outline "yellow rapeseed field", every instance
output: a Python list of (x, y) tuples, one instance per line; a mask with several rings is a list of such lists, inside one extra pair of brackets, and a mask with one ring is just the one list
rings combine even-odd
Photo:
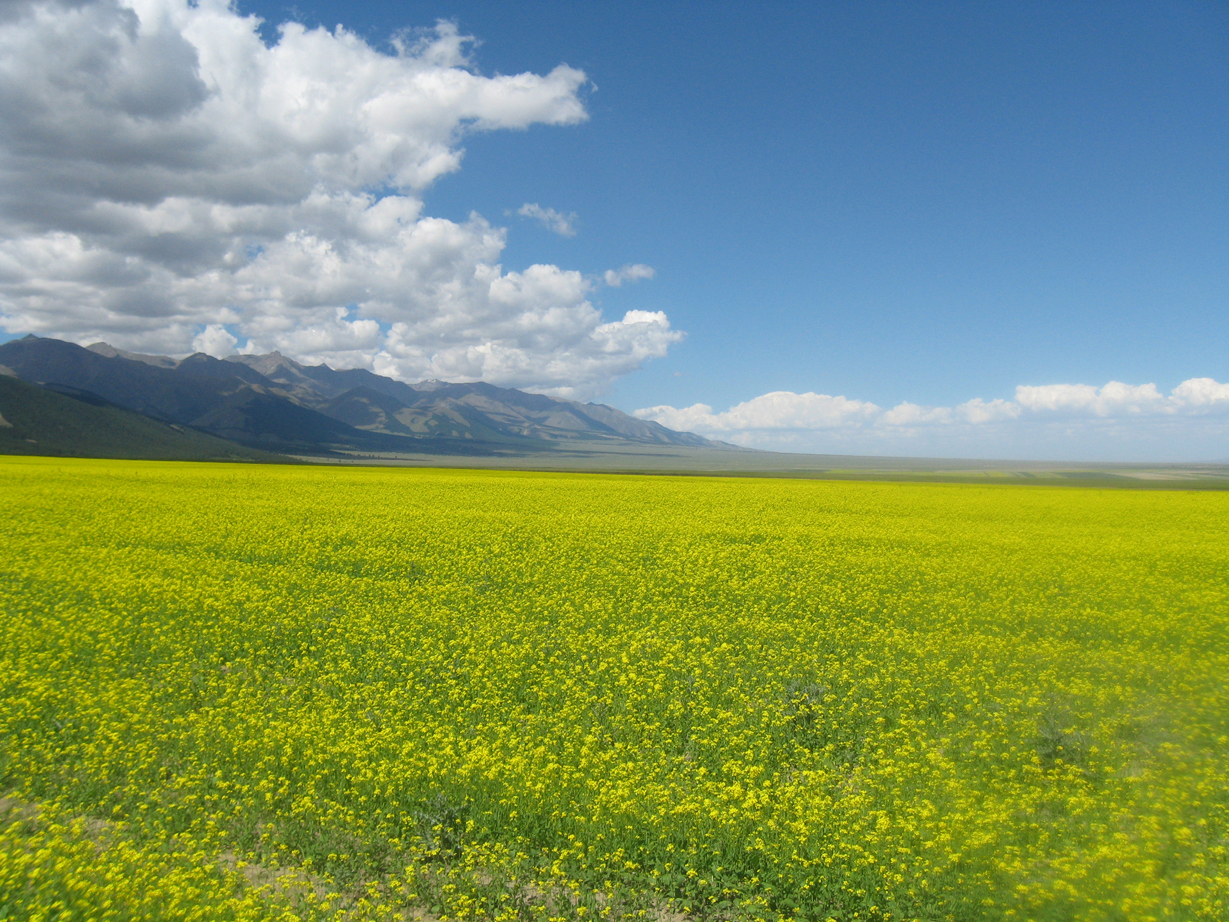
[(496, 919), (1209, 920), (1229, 917), (1229, 494), (1057, 488), (259, 466), (0, 458), (0, 919)]

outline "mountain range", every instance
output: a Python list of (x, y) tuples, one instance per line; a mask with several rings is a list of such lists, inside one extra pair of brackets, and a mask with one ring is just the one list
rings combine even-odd
[(120, 409), (136, 413), (164, 427), (169, 426), (267, 452), (308, 454), (389, 453), (496, 455), (508, 452), (543, 451), (584, 443), (592, 446), (637, 444), (663, 446), (733, 448), (690, 433), (680, 433), (601, 404), (573, 402), (482, 383), (425, 382), (408, 384), (361, 369), (335, 370), (326, 365), (304, 366), (276, 352), (218, 359), (199, 352), (182, 359), (126, 352), (101, 342), (85, 347), (54, 339), (29, 336), (0, 345), (0, 371), (96, 408)]

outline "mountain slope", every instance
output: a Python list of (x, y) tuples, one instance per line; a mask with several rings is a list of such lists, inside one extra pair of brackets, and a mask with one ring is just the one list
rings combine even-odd
[[(172, 366), (159, 365), (118, 355), (109, 356), (59, 340), (28, 337), (0, 345), (0, 363), (9, 367), (23, 380), (41, 384), (61, 384), (92, 392), (115, 404), (162, 420), (188, 424), (213, 408), (223, 396), (249, 385), (240, 375), (252, 374), (248, 369), (226, 365), (203, 355), (204, 362), (193, 362), (191, 357)], [(221, 365), (225, 374), (211, 373), (207, 363)]]
[(365, 446), (361, 433), (298, 403), (257, 372), (245, 366), (223, 362), (203, 354), (192, 355), (169, 366), (83, 348), (56, 340), (29, 337), (0, 345), (0, 364), (6, 365), (24, 380), (45, 385), (60, 385), (92, 392), (119, 406), (162, 421), (204, 430), (214, 435), (275, 450), (321, 449), (331, 446)]
[[(336, 371), (326, 366), (303, 366), (276, 352), (260, 356), (230, 356), (226, 362), (241, 364), (260, 372), (303, 403), (359, 428), (403, 434), (408, 426), (413, 434), (476, 439), (526, 438), (553, 441), (567, 439), (622, 439), (649, 443), (709, 447), (715, 444), (691, 433), (678, 433), (656, 423), (640, 420), (608, 406), (567, 401), (479, 382), (456, 384), (434, 381), (410, 385), (360, 369)], [(372, 392), (424, 413), (415, 414), (411, 425), (385, 401), (376, 400)], [(355, 401), (368, 403), (372, 410), (359, 410)]]
[(453, 384), (431, 381), (411, 385), (359, 369), (337, 371), (325, 365), (304, 366), (276, 352), (260, 356), (233, 356), (223, 361), (198, 353), (182, 359), (129, 353), (100, 342), (84, 348), (69, 343), (32, 336), (0, 345), (0, 362), (28, 382), (90, 391), (112, 403), (166, 422), (187, 426), (248, 445), (273, 450), (304, 452), (333, 451), (488, 454), (510, 451), (550, 451), (564, 443), (670, 445), (705, 448), (726, 447), (690, 433), (680, 433), (602, 405), (573, 402), (482, 383)]
[(237, 355), (228, 357), (225, 362), (247, 366), (285, 389), (289, 393), (306, 401), (326, 400), (340, 395), (357, 387), (364, 387), (408, 404), (416, 398), (416, 389), (411, 385), (375, 374), (365, 369), (335, 370), (326, 365), (303, 366), (275, 351), (261, 356)]
[(342, 394), (320, 407), (322, 413), (362, 430), (419, 438), (452, 439), (497, 443), (521, 440), (484, 423), (480, 420), (471, 419), (451, 407), (441, 405), (409, 406), (394, 398), (362, 385)]
[(165, 356), (136, 353), (118, 349), (103, 342), (99, 342), (86, 347), (90, 351), (105, 357), (119, 357), (156, 366), (173, 368), (178, 364), (178, 360)]
[(417, 386), (420, 396), (415, 406), (450, 406), (495, 428), (504, 429), (524, 437), (548, 440), (619, 440), (700, 447), (711, 447), (715, 444), (692, 433), (676, 432), (656, 423), (637, 419), (608, 406), (567, 401), (481, 383), (452, 384), (436, 382), (427, 382)]
[(22, 454), (55, 456), (182, 460), (276, 461), (283, 459), (179, 426), (156, 421), (133, 411), (120, 408), (89, 392), (61, 393), (8, 376), (0, 376), (0, 454)]

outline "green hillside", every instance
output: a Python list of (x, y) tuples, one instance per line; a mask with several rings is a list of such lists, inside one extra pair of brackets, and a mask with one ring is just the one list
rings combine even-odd
[(285, 461), (279, 456), (253, 450), (182, 427), (165, 424), (95, 398), (91, 401), (70, 397), (6, 375), (0, 375), (0, 453), (57, 456), (185, 460)]

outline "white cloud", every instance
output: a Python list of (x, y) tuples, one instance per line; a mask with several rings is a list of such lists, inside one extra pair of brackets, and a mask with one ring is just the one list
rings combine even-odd
[(575, 222), (578, 216), (574, 213), (564, 214), (552, 208), (544, 208), (536, 203), (525, 203), (516, 213), (521, 216), (536, 219), (548, 229), (555, 233), (565, 237), (572, 237), (576, 235)]
[(1021, 415), (1021, 405), (997, 398), (985, 402), (980, 398), (975, 398), (959, 405), (955, 409), (957, 418), (973, 424), (978, 424), (1015, 419)]
[(639, 418), (651, 420), (676, 431), (699, 432), (714, 434), (722, 429), (720, 422), (710, 405), (697, 403), (689, 407), (679, 408), (663, 405), (634, 410), (633, 415)]
[(976, 425), (989, 422), (1013, 419), (1020, 415), (1021, 409), (1018, 404), (1000, 399), (985, 401), (979, 397), (953, 407), (920, 406), (909, 402), (902, 402), (877, 418), (877, 422), (884, 426), (908, 429), (919, 427), (965, 423)]
[(607, 270), (603, 277), (606, 285), (612, 287), (619, 287), (626, 281), (636, 281), (654, 278), (656, 273), (652, 267), (642, 264), (631, 264), (624, 266), (617, 270)]
[(202, 352), (217, 358), (223, 358), (234, 353), (238, 342), (237, 338), (222, 326), (217, 324), (210, 324), (199, 334), (193, 339), (192, 348), (194, 352)]
[(1229, 384), (1221, 384), (1210, 378), (1203, 377), (1186, 380), (1172, 391), (1172, 399), (1185, 407), (1215, 409), (1223, 409), (1229, 405)]
[(376, 368), (399, 376), (478, 377), (502, 384), (595, 393), (678, 338), (667, 322), (607, 324), (588, 299), (591, 282), (553, 265), (506, 272), (499, 263), (507, 234), (475, 213), (461, 223), (423, 215), (421, 194), (435, 179), (459, 168), (467, 133), (540, 124), (565, 125), (585, 120), (584, 73), (562, 64), (546, 75), (483, 76), (467, 57), (472, 41), (447, 22), (385, 54), (351, 33), (282, 25), (275, 45), (263, 44), (254, 17), (240, 17), (225, 0), (14, 0), (0, 17), (0, 325), (11, 333), (30, 332), (145, 351), (185, 353), (204, 335), (212, 348), (228, 348), (220, 329), (251, 353), (275, 348), (297, 358)]
[(925, 407), (907, 402), (903, 402), (882, 414), (881, 418), (884, 423), (894, 426), (908, 426), (950, 422), (953, 417), (952, 409), (944, 407)]
[(1016, 401), (1020, 406), (1030, 410), (1066, 413), (1091, 413), (1101, 417), (1131, 413), (1165, 412), (1177, 408), (1161, 395), (1154, 384), (1134, 386), (1112, 381), (1098, 389), (1088, 385), (1073, 385), (1019, 386), (1016, 390)]
[(905, 401), (887, 410), (868, 402), (812, 393), (772, 392), (719, 412), (703, 403), (680, 409), (662, 405), (635, 411), (634, 415), (683, 431), (691, 431), (741, 444), (782, 450), (894, 452), (989, 456), (1023, 448), (1025, 455), (1043, 444), (1053, 456), (1071, 458), (1071, 451), (1091, 456), (1113, 454), (1114, 446), (1132, 443), (1139, 449), (1173, 455), (1175, 437), (1207, 446), (1206, 457), (1222, 457), (1228, 449), (1223, 437), (1229, 433), (1229, 386), (1208, 378), (1192, 378), (1180, 384), (1164, 397), (1154, 383), (1134, 386), (1112, 381), (1100, 388), (1084, 385), (1019, 386), (1014, 400), (976, 398), (953, 407), (923, 406)]

